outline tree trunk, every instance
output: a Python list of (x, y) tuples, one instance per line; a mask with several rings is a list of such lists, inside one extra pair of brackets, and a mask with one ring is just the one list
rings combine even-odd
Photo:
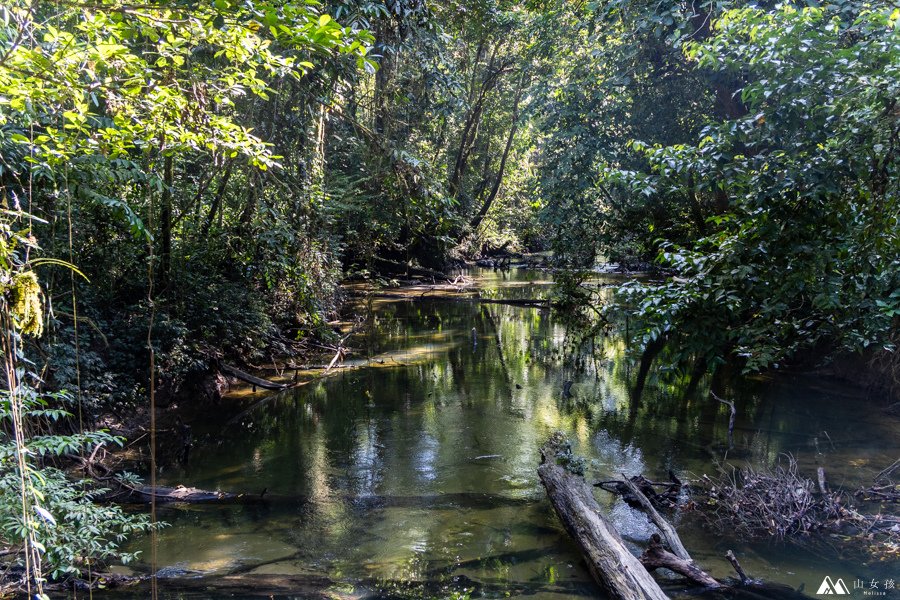
[(675, 555), (679, 558), (689, 562), (692, 560), (690, 556), (673, 527), (663, 518), (636, 484), (623, 474), (623, 483), (628, 490), (635, 496), (642, 509), (648, 516), (653, 523), (661, 532)]
[(694, 564), (691, 560), (678, 557), (664, 549), (659, 534), (654, 534), (648, 547), (640, 559), (641, 564), (651, 571), (657, 568), (665, 568), (683, 576), (697, 584), (709, 588), (717, 588), (722, 587), (720, 583)]
[(469, 225), (470, 231), (475, 231), (479, 226), (489, 211), (497, 195), (502, 184), (505, 168), (518, 125), (519, 109), (519, 105), (524, 85), (524, 72), (522, 74), (515, 94), (512, 115), (512, 120), (510, 129), (504, 149), (496, 178), (493, 186), (489, 195), (484, 202), (480, 210), (471, 221)]
[(380, 23), (376, 30), (377, 45), (381, 51), (381, 56), (378, 69), (375, 74), (375, 81), (373, 95), (373, 132), (387, 139), (390, 134), (389, 130), (390, 124), (388, 105), (389, 88), (393, 67), (392, 49), (390, 45), (396, 41), (396, 36), (390, 23)]
[(233, 164), (233, 160), (229, 160), (228, 164), (217, 189), (216, 194), (210, 208), (206, 222), (203, 227), (202, 234), (205, 238), (209, 233), (210, 229), (220, 208), (226, 188), (232, 173)]
[(171, 267), (172, 235), (173, 219), (172, 193), (174, 176), (173, 172), (174, 168), (172, 154), (164, 157), (164, 171), (163, 175), (164, 183), (162, 194), (162, 201), (160, 221), (161, 233), (160, 267), (159, 280), (161, 288), (165, 288), (168, 284)]
[[(470, 94), (470, 109), (466, 119), (453, 167), (449, 180), (449, 188), (452, 196), (457, 198), (461, 185), (461, 180), (467, 164), (472, 145), (477, 134), (487, 95), (494, 86), (499, 75), (495, 69), (497, 53), (500, 47), (498, 43), (493, 50), (483, 76), (478, 94)], [(477, 70), (477, 62), (472, 68)], [(472, 86), (472, 93), (476, 89)]]
[(613, 526), (602, 516), (591, 487), (582, 476), (576, 475), (557, 463), (558, 441), (553, 439), (541, 449), (542, 463), (538, 469), (538, 473), (556, 512), (566, 529), (579, 546), (593, 577), (613, 600), (666, 600), (667, 596), (634, 555), (630, 552)]

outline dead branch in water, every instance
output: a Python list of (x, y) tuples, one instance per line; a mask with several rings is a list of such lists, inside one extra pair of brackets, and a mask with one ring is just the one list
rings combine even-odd
[(786, 463), (779, 464), (771, 471), (761, 471), (748, 467), (727, 472), (723, 468), (718, 478), (707, 478), (710, 486), (707, 492), (707, 514), (711, 522), (722, 530), (730, 530), (741, 536), (753, 539), (772, 536), (780, 538), (800, 533), (808, 533), (819, 530), (822, 526), (822, 520), (819, 514), (819, 501), (813, 493), (815, 486), (811, 480), (800, 477), (795, 459), (788, 455)]
[(730, 449), (734, 449), (734, 435), (733, 435), (736, 417), (736, 409), (734, 401), (728, 401), (721, 398), (713, 392), (709, 391), (712, 397), (719, 402), (726, 405), (730, 408), (730, 412), (728, 428), (728, 440)]
[(641, 563), (650, 571), (660, 568), (665, 568), (683, 576), (701, 586), (709, 588), (720, 588), (721, 584), (700, 568), (688, 557), (684, 558), (667, 551), (663, 546), (661, 538), (658, 534), (653, 534), (648, 547), (640, 557)]
[[(637, 475), (630, 478), (630, 482), (637, 486), (638, 488), (654, 507), (661, 510), (675, 509), (683, 484), (670, 470), (669, 475), (671, 482), (653, 482), (641, 475)], [(640, 501), (629, 489), (623, 480), (608, 480), (595, 483), (594, 485), (608, 492), (620, 495), (625, 502), (632, 506), (637, 508), (641, 507)], [(665, 488), (664, 491), (658, 492), (654, 489), (658, 487)]]
[(752, 580), (746, 573), (738, 561), (732, 550), (728, 550), (725, 555), (727, 560), (730, 562), (736, 573), (737, 573), (742, 584), (745, 585), (749, 584)]
[(594, 579), (615, 600), (666, 600), (667, 597), (656, 582), (625, 545), (615, 528), (602, 515), (589, 485), (577, 468), (566, 468), (574, 463), (570, 448), (562, 435), (555, 435), (541, 449), (542, 462), (538, 469), (538, 474), (556, 512), (566, 529), (579, 546)]
[[(541, 449), (542, 461), (537, 471), (554, 509), (567, 531), (580, 548), (591, 573), (612, 600), (666, 599), (665, 595), (649, 572), (662, 567), (687, 578), (690, 582), (708, 589), (716, 589), (726, 587), (700, 568), (690, 557), (674, 530), (655, 509), (632, 478), (621, 482), (635, 496), (654, 522), (665, 534), (671, 547), (676, 549), (681, 556), (664, 549), (661, 536), (654, 533), (649, 545), (637, 561), (612, 525), (601, 513), (590, 486), (584, 479), (584, 459), (573, 454), (570, 443), (558, 432)], [(739, 575), (743, 587), (728, 589), (729, 597), (803, 599), (808, 598), (789, 588), (775, 584), (761, 584), (750, 579), (739, 564), (733, 552), (729, 550), (726, 557)]]
[(900, 465), (900, 458), (899, 458), (893, 462), (893, 463), (883, 470), (875, 477), (874, 481), (876, 484), (884, 480), (888, 480), (891, 475)]
[(281, 383), (274, 382), (251, 375), (235, 367), (222, 363), (220, 365), (221, 371), (228, 375), (235, 377), (240, 380), (260, 388), (271, 390), (279, 390), (286, 389), (288, 385)]
[(659, 529), (669, 546), (677, 557), (685, 561), (691, 562), (691, 557), (681, 541), (677, 533), (674, 529), (659, 513), (647, 498), (635, 484), (623, 474), (624, 481), (623, 482), (629, 490), (637, 499), (642, 509), (648, 516), (655, 526)]
[[(800, 475), (795, 458), (788, 455), (772, 470), (759, 470), (748, 467), (727, 471), (722, 469), (718, 477), (703, 476), (705, 487), (695, 486), (695, 494), (701, 515), (713, 529), (751, 539), (774, 537), (783, 539), (825, 532), (838, 532), (846, 541), (864, 540), (866, 550), (875, 555), (892, 553), (900, 542), (900, 516), (881, 513), (873, 514), (858, 510), (852, 505), (850, 494), (829, 491), (824, 469), (818, 469), (817, 482)], [(900, 486), (890, 485), (868, 487), (855, 493), (857, 497), (882, 503), (900, 500)]]

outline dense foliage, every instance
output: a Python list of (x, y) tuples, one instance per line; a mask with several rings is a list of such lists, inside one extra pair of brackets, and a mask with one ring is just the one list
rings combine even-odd
[[(703, 4), (694, 14), (682, 7), (650, 7), (637, 2), (611, 2), (581, 22), (591, 32), (597, 20), (620, 29), (616, 42), (603, 41), (600, 54), (609, 60), (597, 81), (585, 75), (554, 91), (562, 105), (551, 116), (556, 127), (542, 183), (549, 222), (559, 228), (556, 248), (575, 265), (590, 266), (599, 254), (618, 260), (654, 258), (673, 275), (662, 284), (629, 283), (621, 291), (636, 320), (635, 333), (644, 348), (664, 339), (677, 350), (676, 362), (698, 359), (713, 364), (737, 357), (750, 372), (778, 365), (807, 353), (826, 358), (840, 351), (892, 347), (890, 341), (900, 298), (897, 170), (898, 120), (898, 10), (885, 6), (848, 2), (817, 6), (744, 7), (726, 3)], [(589, 114), (600, 127), (597, 136), (579, 118)], [(591, 63), (575, 55), (573, 65)]]
[[(146, 400), (148, 355), (160, 355), (152, 377), (170, 395), (189, 372), (206, 370), (208, 360), (223, 354), (246, 357), (277, 340), (276, 318), (288, 334), (318, 327), (337, 276), (317, 224), (314, 169), (305, 167), (315, 148), (285, 158), (257, 134), (277, 112), (261, 108), (318, 78), (334, 77), (313, 60), (339, 69), (374, 69), (367, 57), (369, 34), (341, 26), (315, 4), (217, 2), (208, 6), (165, 4), (151, 6), (109, 2), (61, 7), (50, 3), (12, 2), (0, 7), (0, 178), (4, 207), (2, 261), (4, 355), (6, 378), (2, 493), (0, 503), (3, 541), (20, 552), (26, 585), (41, 590), (42, 576), (63, 577), (118, 556), (118, 544), (126, 533), (147, 529), (147, 521), (91, 502), (101, 492), (70, 480), (54, 467), (60, 460), (117, 440), (103, 433), (88, 433), (98, 411)], [(69, 389), (77, 400), (77, 411), (64, 410), (57, 398), (47, 403), (45, 391)], [(287, 109), (305, 115), (318, 99), (307, 92), (305, 104)]]
[[(0, 7), (0, 271), (6, 388), (0, 407), (0, 539), (17, 550), (36, 585), (41, 571), (59, 578), (116, 556), (122, 535), (149, 525), (91, 501), (98, 492), (63, 473), (64, 458), (119, 441), (105, 433), (90, 433), (98, 416), (147, 403), (151, 387), (170, 400), (223, 359), (248, 363), (298, 351), (308, 339), (330, 336), (342, 276), (399, 274), (499, 251), (553, 250), (557, 266), (587, 270), (603, 259), (629, 266), (659, 263), (660, 278), (625, 284), (619, 293), (638, 347), (657, 353), (667, 342), (673, 364), (705, 368), (736, 359), (748, 372), (848, 351), (893, 347), (900, 312), (898, 175), (900, 12), (884, 2), (750, 3), (728, 0), (667, 4), (642, 0), (426, 2), (422, 0), (245, 0), (63, 3), (11, 0)], [(576, 276), (564, 278), (569, 306), (586, 301)]]
[(672, 333), (686, 350), (699, 349), (717, 358), (735, 355), (744, 359), (745, 370), (760, 370), (793, 358), (801, 349), (856, 350), (887, 344), (895, 317), (900, 313), (900, 257), (898, 175), (900, 40), (896, 27), (900, 12), (865, 9), (851, 19), (824, 8), (783, 8), (771, 13), (753, 8), (729, 10), (717, 20), (712, 38), (687, 45), (688, 56), (702, 67), (743, 74), (749, 81), (740, 91), (748, 115), (705, 128), (697, 145), (661, 146), (633, 145), (650, 163), (645, 173), (610, 169), (604, 180), (633, 192), (651, 196), (712, 197), (718, 193), (727, 197), (722, 211), (708, 219), (713, 231), (688, 245), (664, 240), (659, 260), (679, 274), (662, 285), (631, 285), (624, 290), (640, 304), (640, 316), (650, 338)]

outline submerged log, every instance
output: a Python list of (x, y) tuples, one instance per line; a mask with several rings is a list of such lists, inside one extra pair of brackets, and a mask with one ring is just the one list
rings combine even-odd
[(133, 495), (138, 499), (149, 502), (151, 498), (155, 498), (157, 502), (177, 502), (196, 503), (219, 502), (232, 502), (241, 499), (239, 495), (222, 492), (202, 490), (197, 488), (181, 486), (173, 487), (155, 487), (145, 486), (141, 488), (133, 488)]
[(538, 473), (556, 512), (566, 529), (578, 544), (594, 578), (614, 600), (666, 600), (667, 596), (634, 555), (627, 548), (616, 530), (602, 515), (593, 494), (591, 485), (586, 482), (583, 476), (574, 474), (558, 463), (558, 454), (561, 450), (562, 441), (557, 435), (541, 448), (542, 462), (538, 469)]
[(280, 390), (287, 389), (288, 385), (280, 383), (274, 382), (251, 375), (235, 367), (223, 363), (219, 366), (223, 372), (238, 379), (250, 384), (264, 389), (273, 390)]
[[(670, 469), (669, 475), (671, 482), (654, 482), (649, 480), (641, 475), (637, 475), (630, 478), (631, 483), (638, 487), (655, 508), (671, 509), (675, 507), (683, 484)], [(642, 508), (639, 499), (629, 491), (629, 487), (621, 480), (608, 480), (594, 483), (594, 487), (598, 487), (610, 493), (618, 494), (626, 503), (635, 508)], [(663, 492), (656, 492), (653, 486), (665, 488)]]
[(682, 575), (698, 585), (710, 588), (719, 588), (721, 584), (695, 564), (674, 528), (655, 508), (636, 484), (623, 474), (624, 484), (632, 494), (636, 497), (641, 508), (660, 531), (671, 549), (671, 553), (664, 549), (659, 534), (653, 534), (650, 544), (640, 558), (642, 564), (649, 570), (662, 567)]

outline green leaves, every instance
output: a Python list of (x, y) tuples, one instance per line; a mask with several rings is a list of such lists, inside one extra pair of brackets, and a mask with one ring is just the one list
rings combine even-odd
[(601, 180), (608, 185), (655, 197), (686, 196), (705, 206), (715, 206), (726, 197), (729, 211), (706, 220), (715, 231), (681, 247), (663, 242), (658, 261), (677, 275), (666, 283), (624, 286), (622, 293), (646, 335), (669, 328), (678, 334), (678, 343), (701, 355), (742, 359), (746, 372), (774, 367), (810, 348), (855, 351), (889, 340), (897, 307), (900, 201), (896, 192), (899, 126), (889, 107), (896, 105), (900, 67), (900, 38), (887, 13), (858, 5), (851, 15), (824, 7), (796, 9), (786, 5), (772, 11), (750, 8), (727, 10), (715, 23), (713, 37), (685, 44), (686, 56), (708, 70), (740, 72), (747, 82), (740, 91), (748, 115), (709, 126), (697, 145), (631, 145), (648, 160), (648, 168), (638, 172), (609, 169)]
[[(141, 360), (110, 345), (90, 306), (87, 317), (59, 306), (45, 319), (44, 304), (60, 292), (39, 287), (44, 281), (68, 282), (71, 274), (38, 280), (30, 266), (75, 269), (65, 261), (38, 256), (37, 237), (43, 237), (50, 251), (86, 264), (96, 287), (71, 287), (80, 305), (90, 296), (116, 290), (103, 300), (120, 311), (132, 301), (148, 264), (146, 245), (159, 235), (171, 243), (172, 197), (179, 193), (163, 165), (175, 163), (208, 185), (213, 174), (194, 172), (234, 158), (244, 183), (261, 171), (280, 171), (280, 158), (245, 113), (266, 113), (266, 103), (324, 63), (367, 61), (370, 34), (344, 27), (321, 12), (316, 2), (208, 0), (204, 3), (165, 2), (139, 6), (112, 0), (49, 9), (23, 0), (12, 0), (0, 7), (0, 180), (5, 208), (0, 223), (0, 271), (10, 336), (39, 335), (45, 323), (54, 329), (46, 387), (76, 381), (86, 410), (99, 397), (135, 398), (143, 390), (110, 366), (118, 360), (132, 368)], [(43, 564), (53, 579), (77, 574), (85, 565), (134, 558), (118, 550), (127, 535), (149, 530), (148, 520), (93, 501), (103, 492), (44, 465), (49, 461), (122, 441), (103, 431), (56, 436), (52, 429), (71, 418), (64, 395), (43, 396), (27, 384), (39, 381), (24, 353), (32, 349), (16, 340), (17, 356), (7, 356), (7, 371), (15, 371), (0, 400), (3, 431), (41, 431), (25, 439), (0, 436), (0, 537), (12, 547), (24, 547), (34, 572), (25, 575), (39, 581)], [(229, 304), (239, 313), (223, 329), (243, 319), (247, 324), (240, 334), (254, 350), (270, 325), (263, 307), (247, 313), (243, 287), (233, 285), (242, 295)], [(60, 338), (77, 335), (77, 325), (67, 330), (62, 321), (87, 324), (104, 349), (103, 359), (85, 344), (74, 356), (63, 348)], [(207, 363), (195, 348), (181, 343), (169, 353), (159, 352), (161, 370), (179, 362), (195, 369)], [(168, 230), (151, 231), (160, 197), (169, 198)], [(120, 327), (147, 330), (144, 320), (125, 316), (127, 309), (114, 316)], [(218, 299), (223, 269), (209, 277), (208, 293)], [(113, 271), (128, 272), (123, 294)], [(305, 261), (298, 259), (289, 268), (305, 274)], [(155, 335), (165, 330), (166, 319), (159, 315)], [(220, 261), (234, 272), (234, 254)], [(220, 197), (226, 190), (227, 176), (222, 178)], [(99, 267), (98, 255), (107, 261), (108, 268)], [(141, 303), (148, 296), (142, 289), (137, 294)], [(294, 250), (299, 242), (278, 246)], [(27, 203), (31, 215), (18, 209)], [(195, 202), (202, 205), (202, 187)]]
[[(213, 5), (182, 13), (178, 8), (137, 9), (114, 2), (104, 2), (104, 9), (64, 15), (52, 25), (39, 22), (27, 24), (44, 44), (33, 47), (5, 42), (9, 55), (0, 66), (0, 105), (10, 109), (3, 119), (25, 125), (42, 124), (43, 140), (33, 142), (18, 133), (14, 142), (31, 145), (32, 162), (45, 163), (51, 170), (79, 156), (104, 155), (114, 157), (127, 156), (135, 150), (150, 150), (162, 140), (166, 148), (195, 149), (242, 154), (262, 169), (275, 165), (267, 147), (253, 134), (238, 126), (233, 116), (220, 108), (232, 106), (235, 97), (248, 93), (267, 99), (270, 78), (299, 75), (314, 67), (311, 56), (335, 51), (365, 57), (369, 35), (345, 29), (326, 15), (319, 15), (314, 5), (273, 2), (232, 4), (217, 0)], [(199, 48), (226, 61), (212, 65), (195, 59)], [(208, 94), (214, 94), (215, 105), (209, 102)], [(114, 18), (122, 14), (130, 15), (128, 19)]]

